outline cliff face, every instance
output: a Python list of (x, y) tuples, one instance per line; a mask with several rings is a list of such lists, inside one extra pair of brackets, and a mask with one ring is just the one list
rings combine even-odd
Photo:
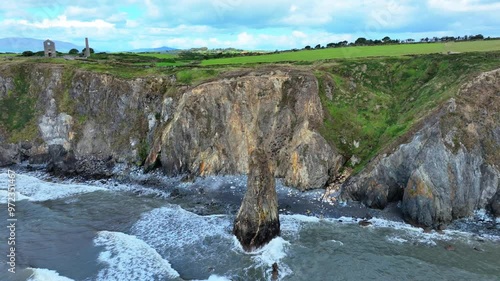
[[(140, 163), (147, 155), (146, 167), (152, 167), (160, 161), (166, 173), (172, 175), (183, 173), (196, 175), (248, 173), (248, 156), (259, 140), (271, 152), (276, 176), (285, 178), (286, 183), (301, 189), (321, 188), (334, 176), (342, 163), (342, 159), (316, 130), (322, 123), (322, 109), (318, 94), (318, 84), (313, 74), (296, 71), (266, 71), (233, 73), (222, 79), (189, 89), (175, 84), (175, 79), (164, 78), (140, 78), (133, 80), (123, 80), (110, 75), (81, 71), (69, 71), (60, 66), (37, 65), (35, 69), (4, 67), (0, 76), (4, 90), (3, 96), (25, 96), (33, 105), (22, 130), (11, 129), (7, 123), (3, 128), (1, 165), (8, 165), (27, 158), (34, 163), (50, 162), (49, 168), (56, 172), (96, 175), (110, 175), (116, 163)], [(20, 109), (23, 105), (20, 101), (14, 101), (15, 108)], [(14, 109), (8, 114), (17, 114)]]
[(447, 223), (454, 219), (470, 215), (474, 209), (489, 207), (498, 215), (498, 194), (500, 190), (499, 172), (500, 154), (500, 69), (481, 75), (461, 88), (458, 96), (450, 101), (429, 117), (419, 123), (421, 128), (410, 136), (410, 141), (375, 159), (358, 175), (349, 179), (342, 187), (343, 198), (358, 200), (371, 207), (384, 208), (389, 202), (402, 200), (402, 211), (407, 220), (418, 225), (431, 226)]
[[(4, 153), (0, 164), (5, 165), (29, 159), (31, 163), (49, 163), (52, 170), (65, 173), (80, 173), (98, 176), (111, 175), (114, 164), (137, 162), (140, 158), (140, 154), (147, 154), (146, 148), (148, 135), (152, 135), (158, 122), (154, 116), (161, 115), (163, 90), (171, 83), (161, 78), (136, 79), (128, 81), (116, 78), (110, 75), (81, 71), (68, 70), (63, 67), (39, 64), (32, 68), (22, 66), (3, 67), (0, 75), (5, 83), (0, 97), (4, 106), (8, 106), (6, 116), (14, 116), (13, 121), (4, 117), (0, 137)], [(14, 120), (24, 120), (24, 124), (16, 124)]]
[[(397, 121), (397, 116), (389, 111), (393, 96), (386, 94), (395, 80), (406, 81), (405, 75), (392, 74), (379, 85), (379, 76), (368, 80), (375, 71), (363, 66), (349, 79), (348, 64), (330, 79), (324, 79), (330, 87), (321, 86), (312, 71), (287, 68), (249, 70), (229, 73), (194, 87), (184, 86), (170, 76), (124, 79), (111, 75), (72, 68), (65, 65), (34, 63), (13, 63), (0, 66), (0, 167), (27, 160), (33, 163), (45, 163), (54, 172), (95, 176), (111, 176), (116, 166), (141, 165), (147, 170), (160, 165), (166, 174), (173, 175), (186, 173), (196, 176), (219, 174), (249, 174), (249, 153), (257, 148), (269, 151), (275, 177), (283, 177), (286, 184), (301, 189), (321, 188), (334, 179), (342, 165), (353, 165), (354, 154), (369, 157), (370, 139), (353, 132), (378, 132), (368, 126), (366, 130), (359, 126), (337, 128), (347, 117), (354, 116), (363, 122), (390, 114)], [(407, 220), (419, 225), (434, 226), (471, 214), (474, 209), (488, 207), (496, 216), (500, 215), (500, 115), (500, 70), (485, 73), (463, 86), (455, 97), (422, 118), (406, 133), (404, 141), (385, 138), (392, 147), (371, 160), (361, 172), (347, 180), (342, 189), (342, 198), (362, 201), (370, 207), (383, 208), (390, 202), (402, 200), (403, 212)], [(432, 65), (422, 74), (424, 79), (396, 89), (413, 89), (413, 84), (424, 89), (417, 98), (406, 92), (401, 104), (427, 104), (431, 107), (433, 89), (438, 89), (447, 76)], [(348, 107), (356, 102), (362, 105), (355, 111)], [(377, 121), (377, 130), (385, 127), (384, 123)], [(453, 57), (443, 64), (453, 66)], [(351, 152), (340, 145), (356, 147)], [(400, 107), (402, 113), (415, 108)], [(346, 142), (342, 133), (351, 134)], [(426, 87), (428, 81), (433, 82), (432, 87)]]
[(284, 178), (287, 184), (303, 189), (317, 188), (325, 185), (330, 178), (334, 176), (342, 164), (342, 157), (336, 153), (316, 130), (322, 124), (323, 113), (318, 94), (318, 86), (315, 77), (309, 73), (276, 71), (267, 72), (240, 73), (219, 81), (203, 84), (185, 93), (180, 100), (172, 121), (163, 132), (161, 150), (161, 162), (165, 172), (170, 174), (183, 173), (193, 173), (198, 175), (248, 173), (248, 163), (249, 153), (260, 143), (270, 151), (273, 164), (276, 168), (275, 176)]

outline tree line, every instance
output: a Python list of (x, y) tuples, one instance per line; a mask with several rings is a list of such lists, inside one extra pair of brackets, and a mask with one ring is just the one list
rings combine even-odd
[[(363, 37), (358, 38), (354, 42), (342, 41), (335, 43), (329, 43), (325, 46), (320, 45), (322, 44), (317, 44), (314, 48), (309, 45), (304, 47), (305, 50), (343, 47), (352, 46), (373, 46), (377, 45), (398, 44), (416, 43), (417, 41), (411, 38), (402, 40), (398, 39), (391, 39), (388, 35), (383, 38), (378, 40), (367, 39)], [(449, 42), (468, 41), (484, 40), (488, 40), (499, 39), (489, 37), (485, 38), (481, 33), (477, 35), (469, 35), (461, 36), (453, 37), (455, 36), (432, 37), (421, 38), (419, 42), (424, 43)], [(295, 49), (291, 51), (297, 51)]]

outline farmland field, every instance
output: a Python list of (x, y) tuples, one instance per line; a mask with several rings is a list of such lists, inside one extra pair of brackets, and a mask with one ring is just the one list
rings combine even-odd
[(139, 53), (136, 55), (143, 56), (153, 57), (161, 59), (166, 59), (175, 58), (176, 56), (176, 55), (165, 53)]
[(256, 63), (293, 62), (294, 61), (310, 61), (336, 59), (370, 57), (387, 56), (398, 56), (420, 54), (442, 53), (453, 52), (480, 52), (500, 50), (500, 40), (489, 40), (485, 41), (460, 42), (438, 43), (428, 43), (406, 44), (379, 46), (359, 46), (339, 48), (333, 48), (314, 50), (307, 50), (264, 55), (216, 59), (204, 60), (201, 65), (237, 64)]

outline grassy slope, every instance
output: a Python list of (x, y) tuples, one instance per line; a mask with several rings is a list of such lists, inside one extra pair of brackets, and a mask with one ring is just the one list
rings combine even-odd
[(381, 46), (348, 47), (342, 48), (334, 48), (315, 50), (291, 52), (284, 53), (255, 56), (229, 58), (205, 60), (201, 65), (236, 64), (261, 63), (287, 62), (296, 61), (309, 61), (353, 58), (383, 56), (397, 56), (419, 54), (444, 53), (451, 52), (471, 52), (475, 51), (479, 52), (500, 50), (500, 40), (493, 40), (489, 41), (456, 42), (446, 43), (433, 43), (411, 44), (405, 44)]
[[(383, 148), (410, 130), (415, 123), (441, 104), (457, 94), (459, 87), (467, 80), (481, 72), (491, 70), (500, 67), (500, 52), (449, 55), (424, 55), (411, 58), (381, 58), (344, 60), (318, 66), (316, 72), (320, 85), (320, 94), (326, 115), (321, 133), (347, 157), (356, 156), (361, 163), (355, 165), (357, 172)], [(328, 91), (332, 92), (331, 100), (327, 95)], [(359, 146), (353, 144), (359, 142)]]

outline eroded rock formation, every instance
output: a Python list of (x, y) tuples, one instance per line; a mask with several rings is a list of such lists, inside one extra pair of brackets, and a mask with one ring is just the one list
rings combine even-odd
[(233, 232), (240, 242), (243, 248), (247, 251), (252, 251), (266, 244), (280, 234), (280, 224), (278, 212), (278, 204), (275, 186), (275, 179), (273, 175), (273, 169), (269, 154), (262, 148), (258, 148), (250, 152), (249, 165), (249, 173), (248, 177), (247, 190), (240, 208), (234, 223)]
[(384, 208), (389, 202), (402, 200), (402, 210), (406, 220), (417, 225), (437, 227), (454, 219), (472, 215), (474, 210), (491, 206), (493, 210), (498, 208), (498, 197), (493, 197), (500, 189), (499, 173), (500, 155), (500, 69), (481, 75), (461, 88), (459, 95), (451, 100), (436, 112), (421, 122), (419, 130), (410, 136), (410, 141), (397, 147), (392, 151), (378, 157), (361, 173), (349, 179), (343, 186), (342, 193), (344, 198), (358, 200), (371, 207)]
[(343, 157), (336, 152), (317, 131), (323, 121), (323, 111), (318, 92), (317, 79), (310, 73), (293, 70), (283, 71), (277, 70), (239, 73), (233, 74), (224, 79), (200, 85), (185, 93), (180, 100), (172, 121), (163, 132), (161, 150), (161, 162), (166, 174), (191, 173), (197, 175), (224, 174), (248, 174), (249, 151), (256, 146), (259, 138), (263, 138), (265, 142), (269, 144), (270, 160), (277, 168), (274, 175), (285, 179), (285, 183), (303, 190), (323, 187), (329, 179), (335, 176), (343, 163)]

